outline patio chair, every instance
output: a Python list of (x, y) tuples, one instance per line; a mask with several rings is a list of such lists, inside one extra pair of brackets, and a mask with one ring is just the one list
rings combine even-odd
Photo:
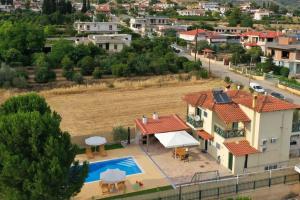
[(183, 160), (185, 162), (189, 162), (189, 157), (190, 155), (188, 153), (184, 155), (181, 160)]
[(103, 183), (100, 181), (99, 184), (101, 188), (102, 192), (102, 194), (109, 194), (110, 193), (110, 189), (109, 184)]
[(126, 187), (125, 181), (122, 181), (117, 183), (117, 187), (118, 191), (122, 191), (121, 190), (125, 191)]
[(92, 148), (86, 148), (86, 154), (88, 159), (90, 159), (94, 158), (94, 155), (91, 149)]

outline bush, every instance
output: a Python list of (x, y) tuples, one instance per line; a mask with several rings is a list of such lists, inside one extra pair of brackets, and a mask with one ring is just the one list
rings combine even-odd
[(115, 64), (111, 66), (112, 72), (113, 75), (118, 77), (123, 76), (129, 76), (130, 74), (130, 70), (127, 64), (123, 64), (122, 63), (118, 64)]
[(230, 77), (226, 76), (225, 75), (224, 82), (227, 83), (231, 83), (231, 81)]
[(72, 80), (74, 74), (74, 70), (73, 68), (74, 64), (71, 59), (67, 56), (64, 56), (64, 57), (61, 62), (61, 65), (63, 69), (63, 76), (68, 80)]
[(208, 72), (208, 71), (204, 69), (200, 69), (200, 70), (196, 72), (196, 75), (197, 79), (207, 79), (209, 77)]
[(94, 79), (100, 79), (102, 76), (102, 71), (100, 67), (96, 67), (93, 72), (93, 74), (92, 74)]
[(56, 75), (54, 71), (51, 70), (47, 67), (37, 67), (35, 73), (35, 81), (38, 83), (46, 83), (52, 81), (54, 81), (56, 79)]
[(23, 77), (15, 77), (12, 81), (13, 86), (17, 87), (18, 88), (27, 88), (28, 84), (27, 85), (27, 80)]
[(81, 70), (82, 75), (92, 75), (92, 74), (94, 70), (95, 64), (93, 58), (89, 56), (86, 56), (82, 58), (78, 63), (78, 67), (82, 69)]
[(280, 75), (284, 77), (288, 77), (289, 75), (289, 68), (283, 67), (281, 67), (280, 71)]
[(72, 80), (78, 84), (82, 84), (84, 80), (84, 79), (81, 73), (80, 72), (76, 72), (73, 76)]
[(116, 126), (115, 128), (114, 126), (112, 133), (113, 131), (113, 138), (115, 142), (121, 142), (122, 140), (126, 140), (128, 136), (128, 133), (126, 129), (122, 126)]

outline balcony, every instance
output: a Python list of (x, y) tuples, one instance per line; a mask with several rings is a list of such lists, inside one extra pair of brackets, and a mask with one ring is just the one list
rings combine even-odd
[(187, 123), (188, 123), (194, 127), (192, 128), (202, 128), (203, 126), (203, 120), (198, 120), (200, 121), (195, 120), (195, 116), (188, 115), (187, 118)]
[(292, 132), (299, 132), (300, 130), (300, 121), (296, 122), (293, 122), (292, 125)]
[(215, 125), (214, 128), (214, 132), (226, 139), (229, 138), (241, 137), (245, 137), (245, 131), (244, 129), (240, 129), (234, 130), (235, 129), (228, 130), (224, 130), (221, 128)]

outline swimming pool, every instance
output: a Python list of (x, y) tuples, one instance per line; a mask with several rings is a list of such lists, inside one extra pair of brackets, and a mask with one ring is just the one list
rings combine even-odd
[(126, 176), (136, 174), (142, 173), (142, 171), (140, 167), (138, 165), (133, 157), (126, 157), (122, 158), (114, 159), (109, 160), (96, 162), (92, 163), (89, 164), (89, 169), (87, 178), (85, 179), (85, 183), (93, 182), (96, 181), (100, 180), (100, 174), (108, 169), (119, 169), (126, 172)]

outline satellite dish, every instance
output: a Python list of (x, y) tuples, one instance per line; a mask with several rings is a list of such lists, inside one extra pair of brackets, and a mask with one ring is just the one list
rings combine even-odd
[(198, 115), (196, 115), (194, 119), (196, 120), (194, 121), (200, 121), (200, 116)]

